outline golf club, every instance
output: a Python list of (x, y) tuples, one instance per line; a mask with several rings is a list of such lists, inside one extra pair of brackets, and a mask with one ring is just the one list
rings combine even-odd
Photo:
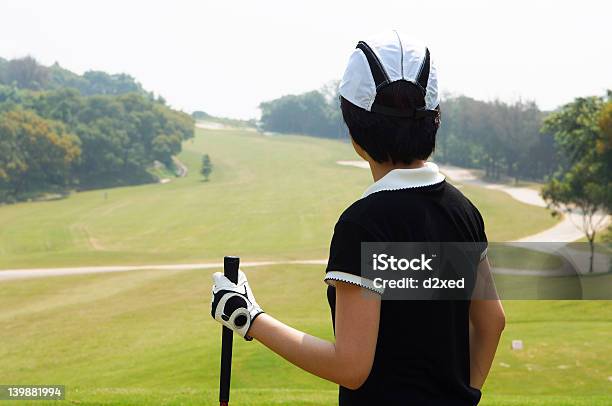
[[(232, 330), (224, 326), (222, 330), (221, 366), (220, 367), (219, 398), (220, 406), (225, 406), (229, 405), (232, 356), (233, 338), (233, 334)], [(224, 275), (232, 282), (237, 284), (240, 257), (233, 256), (224, 256)]]

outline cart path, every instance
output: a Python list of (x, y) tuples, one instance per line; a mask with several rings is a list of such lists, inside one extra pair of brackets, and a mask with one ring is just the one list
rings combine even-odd
[(178, 172), (177, 177), (186, 177), (188, 174), (188, 167), (181, 161), (175, 156), (173, 156), (172, 159), (175, 165), (178, 169)]
[[(5, 281), (64, 276), (98, 274), (154, 270), (167, 271), (210, 270), (220, 270), (224, 267), (222, 262), (212, 262), (210, 263), (174, 264), (157, 265), (109, 266), (76, 267), (62, 268), (11, 269), (5, 270), (0, 270), (0, 283)], [(311, 259), (309, 260), (265, 261), (253, 261), (241, 262), (240, 267), (245, 268), (279, 265), (315, 265), (324, 266), (328, 263), (327, 259)], [(566, 275), (568, 271), (564, 267), (554, 270), (528, 270), (493, 267), (492, 272), (497, 274), (516, 275), (547, 276), (551, 276)]]
[[(107, 273), (152, 270), (175, 271), (221, 269), (223, 268), (223, 262), (211, 262), (207, 263), (175, 264), (153, 265), (135, 265), (97, 266), (54, 268), (13, 269), (0, 270), (0, 282), (8, 280), (36, 278), (44, 277)], [(277, 265), (327, 265), (327, 259), (316, 259), (314, 260), (297, 260), (275, 261), (251, 261), (241, 262), (240, 268), (255, 267)]]

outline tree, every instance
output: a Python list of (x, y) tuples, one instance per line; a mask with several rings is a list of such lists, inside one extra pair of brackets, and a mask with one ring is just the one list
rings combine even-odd
[(213, 166), (210, 158), (208, 154), (204, 154), (202, 157), (202, 164), (200, 172), (204, 177), (204, 181), (208, 181), (209, 177), (213, 170)]
[(578, 211), (582, 216), (582, 224), (578, 225), (585, 234), (590, 246), (590, 257), (589, 272), (593, 271), (594, 242), (596, 234), (612, 204), (612, 190), (609, 134), (606, 135), (608, 122), (612, 109), (608, 107), (610, 100), (604, 105), (604, 99), (597, 97), (576, 99), (545, 119), (543, 130), (553, 133), (562, 159), (560, 167), (543, 190), (543, 196), (556, 212), (565, 212), (569, 214)]
[[(171, 166), (173, 156), (181, 151), (182, 142), (194, 136), (194, 120), (186, 113), (174, 110), (168, 106), (139, 92), (132, 93), (85, 96), (76, 89), (64, 88), (53, 90), (33, 91), (12, 86), (0, 86), (0, 114), (17, 110), (30, 113), (54, 128), (61, 123), (61, 130), (55, 131), (59, 134), (67, 133), (76, 136), (80, 151), (79, 159), (70, 166), (70, 181), (82, 189), (94, 187), (144, 183), (154, 180), (146, 169), (157, 160)], [(39, 176), (35, 183), (31, 180), (17, 188), (41, 192), (54, 185), (55, 180), (48, 176)], [(15, 158), (26, 151), (27, 144), (14, 142), (10, 143), (13, 153), (0, 157), (0, 161)], [(54, 149), (38, 151), (41, 160), (45, 160)], [(117, 82), (118, 87), (123, 82), (127, 87), (131, 82), (125, 76)], [(13, 188), (4, 180), (0, 186), (5, 190)], [(11, 164), (12, 171), (20, 165), (16, 161)], [(54, 65), (51, 69), (59, 71), (63, 68)], [(5, 140), (2, 153), (10, 144)], [(111, 83), (115, 76), (109, 76)]]
[(600, 113), (598, 125), (601, 131), (601, 136), (596, 143), (596, 152), (601, 156), (602, 160), (610, 166), (612, 163), (612, 92), (609, 90), (608, 101), (603, 106)]
[(88, 95), (101, 94), (114, 94), (137, 93), (144, 93), (142, 86), (129, 75), (125, 74), (109, 74), (99, 71), (86, 71), (83, 75), (84, 82), (80, 90), (84, 94)]
[(298, 95), (286, 95), (274, 100), (261, 103), (259, 107), (262, 111), (261, 120), (261, 125), (264, 130), (273, 132), (311, 135), (319, 137), (338, 138), (346, 132), (342, 130), (337, 99), (329, 100), (329, 95), (316, 90)]
[(476, 100), (469, 97), (446, 95), (441, 103), (441, 125), (436, 137), (437, 141), (434, 159), (441, 162), (467, 167), (484, 169), (486, 177), (498, 180), (503, 175), (514, 177), (517, 182), (520, 178), (541, 180), (553, 173), (555, 164), (554, 139), (550, 133), (539, 133), (545, 113), (538, 109), (535, 103), (519, 101), (511, 104), (499, 101), (487, 102)]
[(192, 113), (192, 117), (196, 120), (204, 120), (211, 117), (210, 116), (210, 115), (203, 111), (195, 111), (193, 112)]
[(65, 126), (57, 121), (45, 120), (33, 112), (19, 109), (0, 114), (0, 188), (9, 189), (9, 194), (16, 199), (21, 193), (50, 186), (66, 186), (71, 180), (71, 168), (79, 159), (81, 152), (79, 138), (67, 132)]
[(47, 85), (49, 78), (48, 69), (37, 62), (34, 58), (28, 56), (23, 58), (10, 60), (5, 67), (4, 77), (0, 78), (4, 83), (22, 88), (37, 90), (44, 89)]

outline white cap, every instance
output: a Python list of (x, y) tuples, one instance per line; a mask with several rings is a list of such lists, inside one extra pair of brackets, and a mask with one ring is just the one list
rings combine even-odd
[(364, 41), (360, 41), (351, 56), (339, 87), (339, 94), (353, 104), (368, 111), (397, 116), (413, 116), (414, 112), (404, 112), (384, 106), (373, 105), (378, 90), (391, 83), (402, 80), (408, 81), (419, 87), (424, 94), (425, 104), (424, 108), (417, 110), (417, 114), (430, 112), (438, 107), (439, 101), (437, 74), (436, 68), (425, 45), (406, 36), (401, 36), (396, 30), (392, 30), (373, 36)]

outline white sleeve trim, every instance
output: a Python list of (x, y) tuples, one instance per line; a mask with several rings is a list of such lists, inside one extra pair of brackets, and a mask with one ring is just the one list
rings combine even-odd
[(368, 279), (345, 272), (339, 271), (330, 271), (326, 273), (324, 280), (328, 285), (335, 287), (335, 282), (339, 281), (348, 283), (353, 284), (377, 293), (381, 295), (384, 293), (384, 288), (379, 288), (375, 287), (373, 281)]
[(483, 250), (483, 251), (480, 255), (480, 261), (483, 261), (487, 255), (488, 251), (488, 247)]

